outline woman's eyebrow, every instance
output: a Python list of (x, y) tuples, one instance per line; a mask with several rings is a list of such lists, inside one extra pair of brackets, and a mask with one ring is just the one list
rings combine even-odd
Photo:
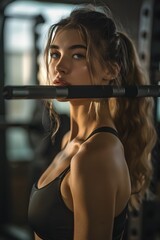
[[(67, 49), (76, 49), (79, 48), (86, 49), (88, 48), (84, 45), (78, 44), (74, 44), (76, 45), (72, 45)], [(60, 47), (58, 45), (52, 44), (49, 46), (49, 49), (60, 49)]]

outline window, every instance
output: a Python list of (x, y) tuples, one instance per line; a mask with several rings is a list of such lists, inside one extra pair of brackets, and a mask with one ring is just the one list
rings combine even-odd
[[(36, 62), (37, 58), (36, 54), (38, 49), (40, 60), (44, 48), (48, 29), (50, 25), (57, 21), (63, 16), (68, 15), (73, 8), (73, 5), (48, 3), (43, 2), (41, 3), (33, 1), (16, 1), (8, 5), (8, 6), (5, 10), (5, 14), (7, 17), (5, 27), (5, 76), (5, 85), (32, 85), (37, 84)], [(6, 120), (9, 122), (19, 123), (21, 125), (29, 124), (35, 120), (41, 122), (41, 112), (37, 113), (39, 109), (40, 101), (34, 100), (14, 100), (10, 101), (6, 101)], [(23, 126), (16, 128), (8, 128), (7, 133), (7, 152), (9, 160), (22, 160), (20, 159), (30, 160), (34, 157), (34, 153), (28, 138), (28, 130), (27, 132)], [(68, 113), (68, 105), (61, 103), (61, 105), (57, 105), (56, 109), (60, 112)], [(38, 15), (42, 15), (43, 23), (39, 23), (35, 26), (35, 20)], [(35, 34), (38, 34), (38, 38), (36, 42), (34, 41), (35, 37)]]

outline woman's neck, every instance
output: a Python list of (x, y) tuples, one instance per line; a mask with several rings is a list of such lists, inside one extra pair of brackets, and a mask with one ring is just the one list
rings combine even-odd
[(94, 104), (87, 100), (84, 100), (86, 101), (80, 104), (76, 102), (70, 104), (70, 141), (76, 138), (76, 139), (85, 140), (93, 130), (97, 128), (102, 126), (106, 126), (115, 127), (112, 119), (110, 113), (109, 109), (108, 102), (101, 102), (100, 107), (98, 111), (98, 113), (96, 113), (95, 109)]

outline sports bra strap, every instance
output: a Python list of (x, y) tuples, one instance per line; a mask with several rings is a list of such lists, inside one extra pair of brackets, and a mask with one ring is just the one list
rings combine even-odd
[[(102, 132), (106, 132), (111, 133), (118, 137), (119, 137), (118, 134), (118, 133), (114, 128), (103, 126), (105, 127), (101, 127), (96, 129), (89, 135), (85, 141), (87, 140), (92, 136), (97, 133)], [(64, 169), (64, 171), (57, 177), (63, 179), (65, 176), (70, 170), (70, 164), (68, 167)]]
[(119, 138), (118, 132), (113, 128), (104, 126), (105, 127), (100, 127), (96, 129), (89, 135), (85, 141), (87, 140), (92, 136), (97, 133), (102, 132), (106, 132), (111, 133), (118, 137)]

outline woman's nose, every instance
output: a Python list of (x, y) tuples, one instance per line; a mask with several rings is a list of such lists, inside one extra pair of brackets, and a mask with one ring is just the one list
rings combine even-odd
[(70, 71), (70, 64), (68, 60), (69, 59), (67, 59), (63, 57), (60, 59), (59, 60), (56, 66), (55, 67), (56, 72), (66, 74)]

